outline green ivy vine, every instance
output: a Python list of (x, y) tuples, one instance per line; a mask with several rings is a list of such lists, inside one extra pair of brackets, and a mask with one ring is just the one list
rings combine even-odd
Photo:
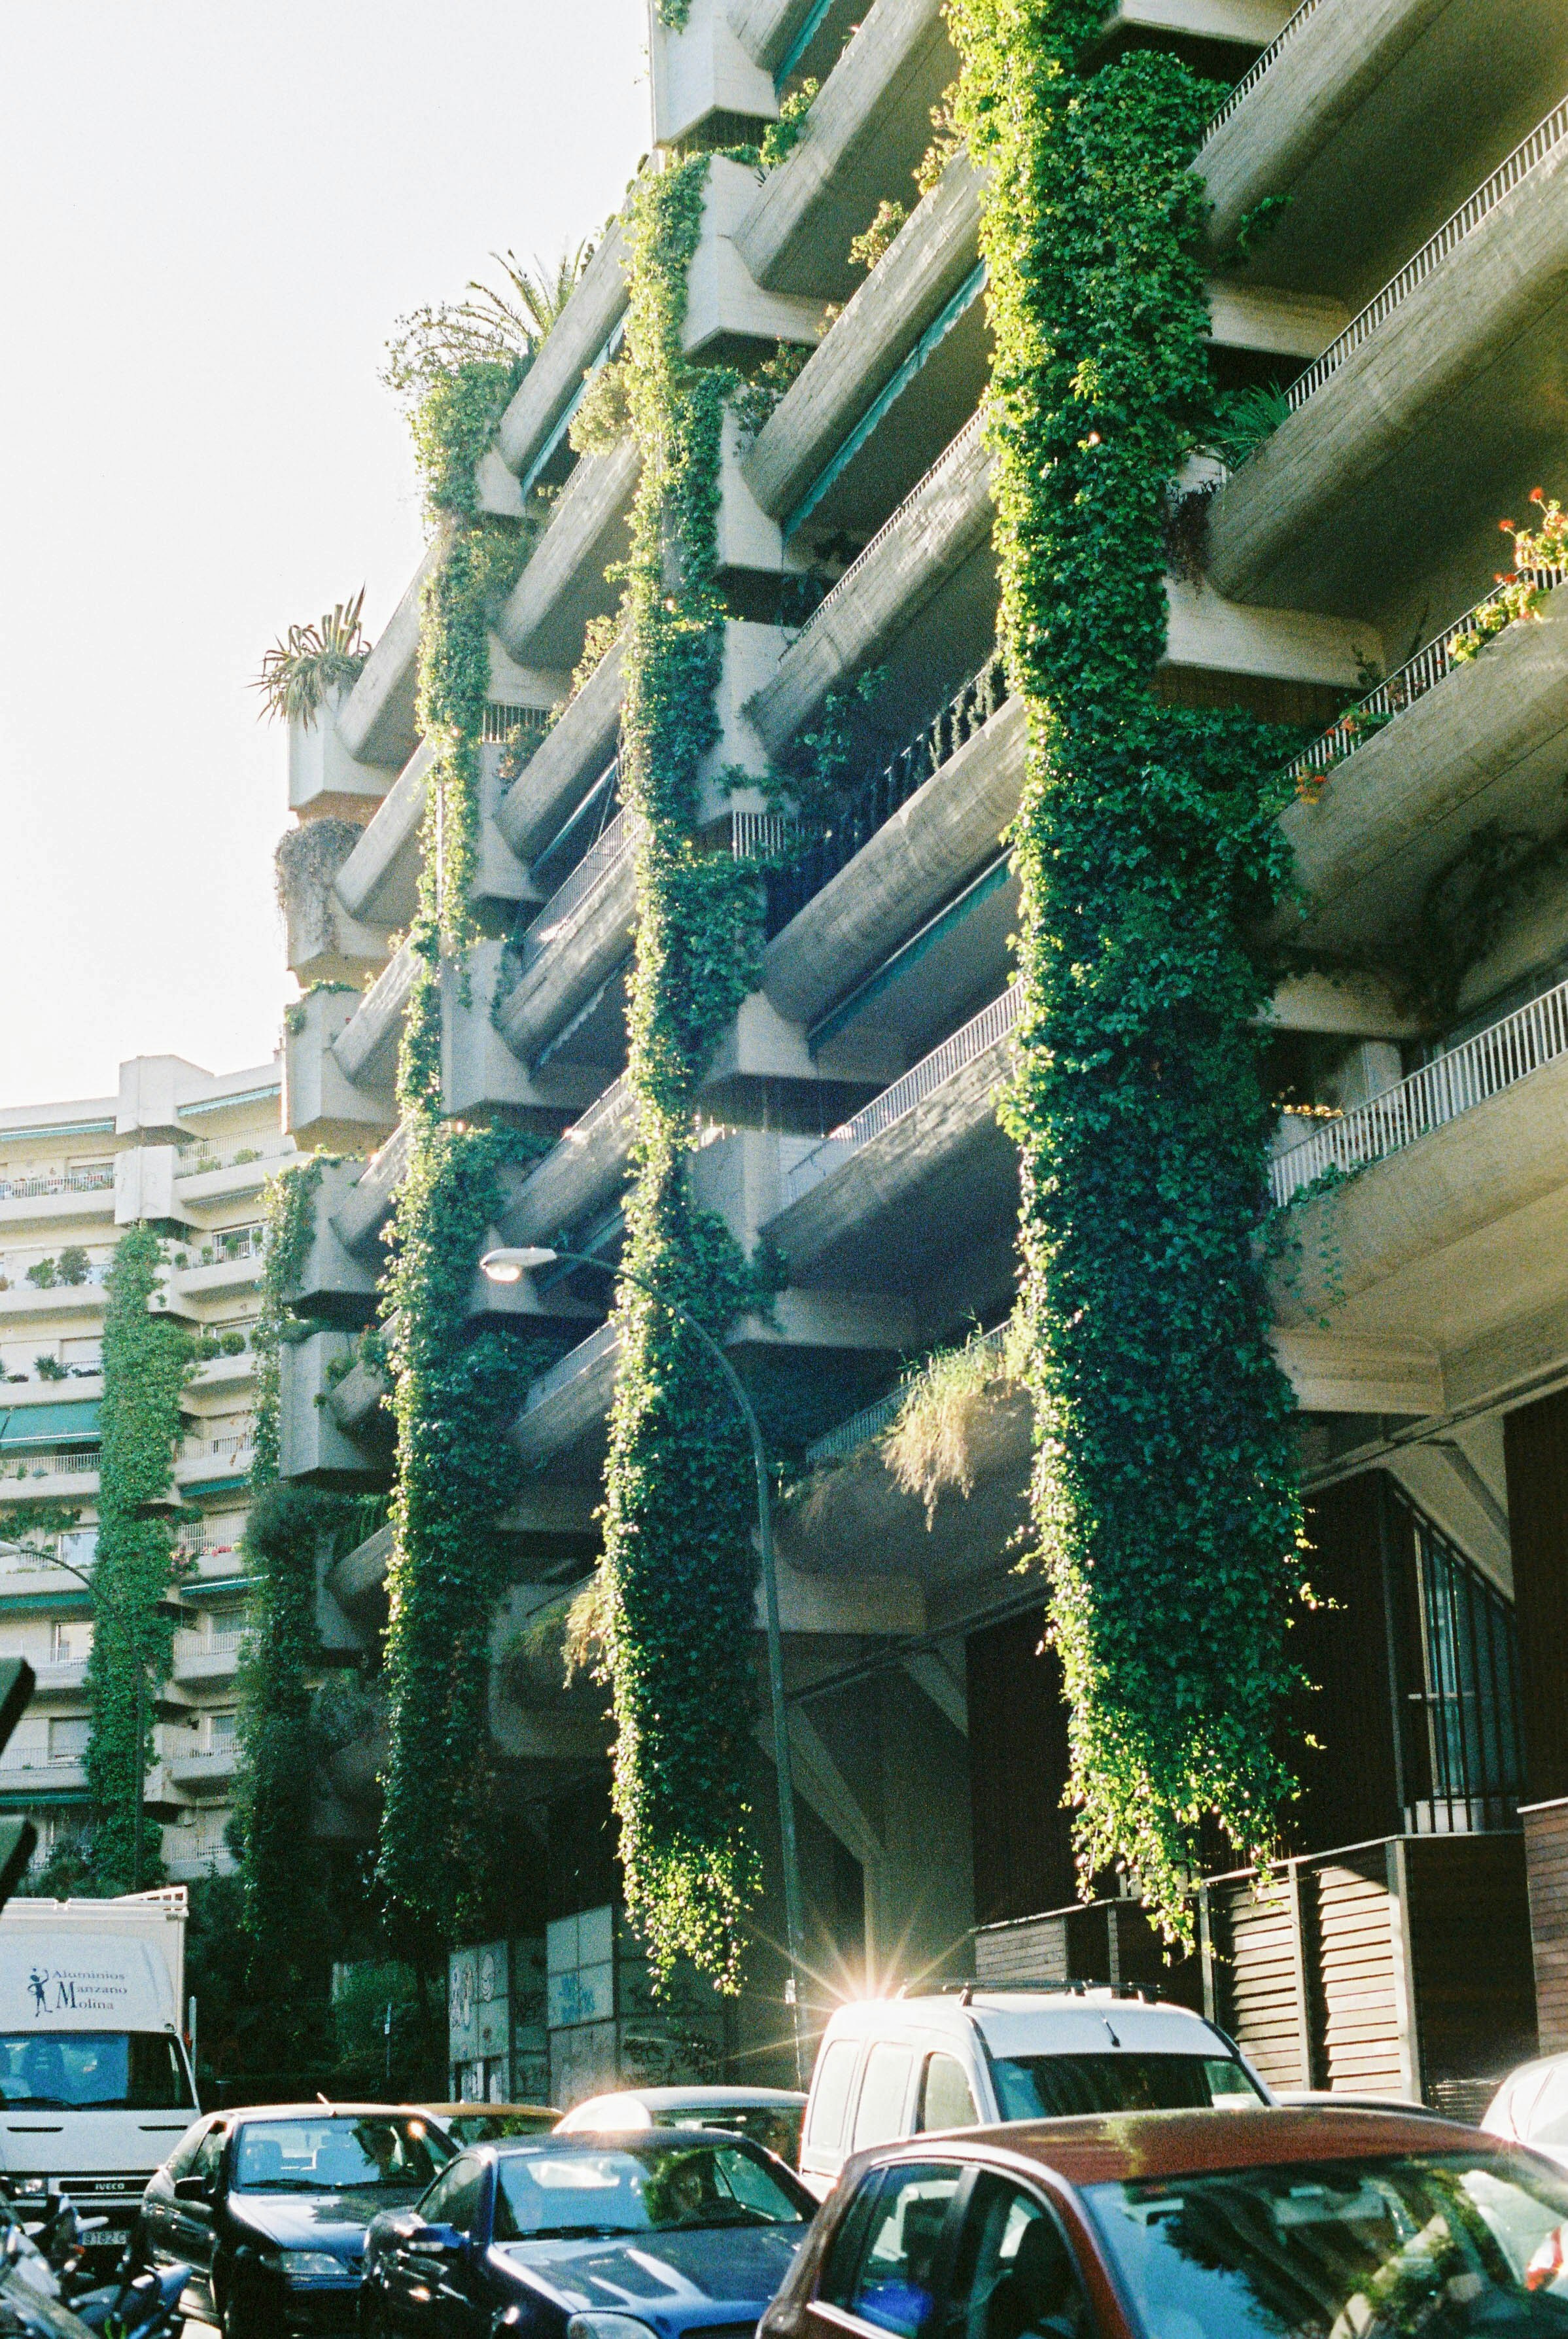
[(640, 1285), (686, 1309), (715, 1337), (756, 1297), (757, 1278), (720, 1219), (695, 1207), (688, 1182), (695, 1088), (718, 1034), (754, 983), (761, 937), (756, 872), (699, 843), (700, 766), (720, 735), (715, 701), (724, 652), (724, 604), (715, 580), (720, 435), (734, 375), (690, 366), (681, 348), (687, 273), (700, 230), (709, 158), (696, 156), (638, 183), (628, 213), (627, 402), (641, 459), (624, 599), (623, 795), (646, 824), (637, 850), (637, 913), (627, 1075), (639, 1116), (626, 1212), (626, 1270), (615, 1304), (621, 1341), (606, 1484), (603, 1625), (616, 1733), (614, 1788), (627, 1905), (661, 1977), (683, 1950), (727, 1989), (738, 1986), (739, 1924), (759, 1885), (745, 1788), (753, 1710), (754, 1559), (748, 1456), (726, 1394), (691, 1330)]
[(1021, 1150), (1023, 1357), (1038, 1415), (1033, 1514), (1070, 1711), (1070, 1800), (1083, 1878), (1125, 1865), (1169, 1934), (1190, 1935), (1187, 1889), (1204, 1821), (1217, 1820), (1242, 1860), (1268, 1856), (1291, 1786), (1279, 1722), (1295, 1676), (1287, 1633), (1301, 1585), (1301, 1518), (1290, 1445), (1291, 1390), (1271, 1357), (1255, 1233), (1264, 1214), (1267, 1114), (1258, 1040), (1267, 982), (1238, 937), (1288, 875), (1269, 782), (1278, 754), (1250, 717), (1160, 708), (1150, 686), (1167, 637), (1162, 521), (1169, 487), (1212, 419), (1199, 183), (1188, 167), (1217, 94), (1170, 56), (1134, 53), (1086, 75), (1078, 64), (1103, 14), (1096, 0), (950, 0), (949, 21), (962, 63), (956, 116), (976, 163), (991, 172), (982, 226), (995, 351), (990, 401), (1006, 657), (1030, 716), (1029, 772), (1014, 844), (1021, 881), (1020, 1062), (1004, 1116)]
[(153, 1752), (153, 1703), (172, 1665), (172, 1624), (157, 1614), (157, 1604), (170, 1595), (173, 1553), (168, 1521), (144, 1512), (169, 1496), (181, 1425), (181, 1400), (189, 1368), (190, 1342), (180, 1327), (151, 1312), (163, 1248), (155, 1231), (143, 1222), (128, 1229), (118, 1243), (107, 1278), (104, 1337), (97, 1552), (93, 1574), (94, 1635), (84, 1679), (91, 1715), (84, 1766), (93, 1814), (94, 1871), (102, 1891), (154, 1885), (163, 1875), (156, 1826), (145, 1827), (139, 1879), (134, 1856), (137, 1819)]

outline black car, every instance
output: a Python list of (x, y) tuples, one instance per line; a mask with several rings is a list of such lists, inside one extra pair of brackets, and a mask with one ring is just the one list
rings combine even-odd
[(319, 2104), (227, 2111), (196, 2123), (146, 2187), (141, 2213), (144, 2243), (156, 2261), (186, 2260), (193, 2267), (193, 2304), (209, 2309), (228, 2339), (276, 2339), (284, 2333), (326, 2334), (351, 2329), (363, 2265), (367, 2226), (381, 2209), (414, 2203), (451, 2157), (453, 2148), (435, 2124), (407, 2111), (375, 2106), (328, 2106)]
[(784, 2165), (744, 2137), (699, 2129), (659, 2129), (616, 2136), (570, 2134), (468, 2149), (452, 2162), (412, 2211), (380, 2215), (370, 2228), (360, 2309), (361, 2339), (564, 2339), (569, 2324), (573, 2339), (684, 2339), (701, 2333), (745, 2339), (787, 2273), (818, 2204)]

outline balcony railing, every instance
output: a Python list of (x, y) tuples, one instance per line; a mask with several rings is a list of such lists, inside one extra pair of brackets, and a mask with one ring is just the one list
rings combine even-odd
[[(526, 973), (604, 886), (646, 831), (642, 816), (626, 806), (616, 815), (562, 884), (539, 911), (519, 940), (521, 971)], [(735, 859), (773, 859), (794, 849), (797, 833), (793, 822), (777, 813), (733, 810), (729, 814), (729, 850)]]
[(61, 1194), (110, 1190), (114, 1185), (114, 1169), (112, 1162), (57, 1174), (29, 1178), (0, 1179), (0, 1199), (43, 1198)]
[(251, 1454), (254, 1449), (254, 1432), (248, 1429), (242, 1432), (209, 1438), (187, 1437), (182, 1442), (181, 1457), (187, 1461), (212, 1459), (233, 1460)]
[(569, 1386), (619, 1345), (619, 1325), (612, 1318), (597, 1328), (531, 1383), (526, 1399), (525, 1411), (530, 1412)]
[(1348, 1173), (1385, 1158), (1469, 1110), (1568, 1051), (1568, 982), (1564, 982), (1421, 1068), (1400, 1083), (1321, 1128), (1315, 1135), (1277, 1156), (1269, 1170), (1273, 1200), (1279, 1207), (1331, 1170)]
[(100, 1468), (100, 1453), (97, 1448), (54, 1451), (38, 1451), (12, 1458), (0, 1456), (0, 1479), (6, 1477), (17, 1480), (62, 1475), (83, 1475), (95, 1474)]
[[(1423, 696), (1459, 664), (1470, 662), (1456, 654), (1460, 643), (1479, 634), (1478, 614), (1496, 601), (1497, 587), (1346, 712), (1285, 770), (1282, 778), (1300, 787), (1313, 788), (1398, 715)], [(1537, 591), (1551, 591), (1568, 580), (1568, 567), (1551, 567), (1514, 572), (1510, 581), (1532, 584)]]
[(1568, 135), (1568, 99), (1560, 103), (1360, 312), (1286, 393), (1290, 408), (1297, 411), (1441, 262), (1502, 202), (1530, 170)]
[(836, 603), (847, 598), (861, 573), (947, 465), (956, 460), (983, 430), (985, 417), (983, 407), (971, 417), (882, 526), (808, 617), (801, 629), (801, 638), (810, 632)]
[(1000, 710), (1009, 696), (1005, 670), (1001, 656), (993, 656), (981, 671), (965, 681), (937, 716), (916, 734), (881, 771), (851, 795), (831, 829), (812, 843), (791, 866), (768, 873), (767, 932), (770, 939), (783, 930), (870, 841), (937, 771)]
[(1235, 86), (1225, 103), (1210, 121), (1204, 133), (1204, 144), (1237, 110), (1251, 91), (1271, 68), (1284, 49), (1321, 4), (1321, 0), (1302, 0), (1302, 4), (1249, 70)]
[[(912, 1389), (931, 1374), (930, 1364), (905, 1377), (885, 1396), (863, 1408), (806, 1447), (804, 1458), (808, 1466), (845, 1457), (892, 1426)], [(964, 1344), (965, 1350), (980, 1355), (1001, 1355), (1010, 1327), (1006, 1324), (976, 1335)]]
[(928, 1095), (1012, 1031), (1022, 1008), (1022, 982), (1016, 982), (852, 1119), (832, 1133), (783, 1175), (784, 1207), (789, 1206), (922, 1102)]

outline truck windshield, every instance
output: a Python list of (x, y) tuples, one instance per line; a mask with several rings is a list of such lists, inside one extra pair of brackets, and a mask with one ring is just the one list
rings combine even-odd
[(1185, 2054), (1127, 2052), (1066, 2054), (997, 2059), (994, 2069), (1003, 2119), (1019, 2120), (1105, 2112), (1203, 2107), (1255, 2109), (1261, 2097), (1243, 2066), (1233, 2058)]
[(146, 2033), (28, 2031), (0, 2035), (0, 2106), (6, 2109), (94, 2110), (197, 2109), (174, 2040), (167, 2035)]

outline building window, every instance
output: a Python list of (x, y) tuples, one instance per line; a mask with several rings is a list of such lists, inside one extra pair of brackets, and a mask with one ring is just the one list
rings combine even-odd
[(48, 1760), (51, 1764), (74, 1765), (83, 1762), (87, 1749), (90, 1723), (86, 1718), (51, 1719), (48, 1725)]
[(95, 1561), (97, 1550), (98, 1530), (95, 1526), (67, 1531), (59, 1535), (57, 1548), (60, 1560), (70, 1567), (89, 1573)]
[(216, 1754), (232, 1751), (236, 1742), (237, 1714), (234, 1711), (213, 1712), (209, 1717), (209, 1741), (211, 1751)]
[(57, 1665), (74, 1664), (84, 1662), (91, 1648), (92, 1626), (86, 1619), (54, 1620), (51, 1626), (50, 1663)]

